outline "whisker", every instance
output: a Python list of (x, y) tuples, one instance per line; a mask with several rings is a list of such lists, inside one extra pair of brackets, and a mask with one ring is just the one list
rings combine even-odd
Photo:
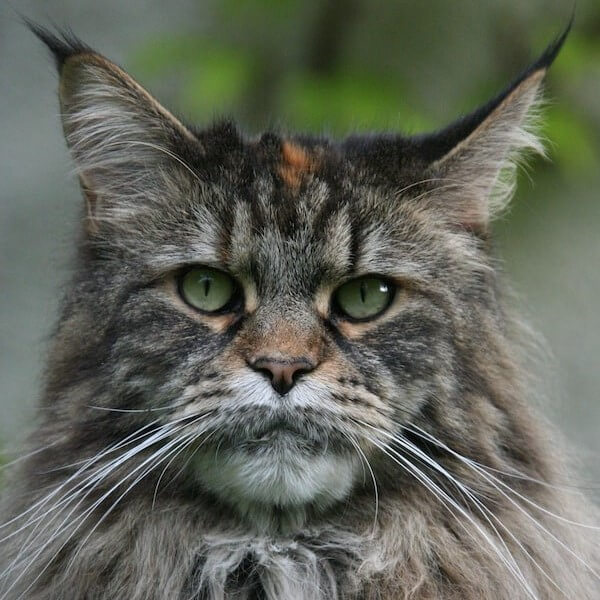
[[(134, 473), (145, 464), (150, 463), (150, 466), (145, 469), (127, 488), (115, 501), (104, 514), (96, 523), (83, 541), (79, 543), (79, 548), (72, 557), (66, 568), (68, 570), (75, 560), (81, 548), (84, 547), (88, 539), (92, 536), (94, 532), (132, 488), (157, 467), (171, 456), (175, 457), (187, 446), (189, 438), (193, 441), (202, 433), (194, 432), (190, 432), (180, 438), (176, 438), (158, 450), (140, 465), (128, 473), (125, 478), (119, 482), (101, 498), (94, 503), (81, 517), (81, 521), (77, 528), (83, 523), (89, 514), (107, 498), (108, 498), (113, 491), (122, 485)], [(185, 425), (186, 428), (203, 420), (203, 416)], [(50, 563), (54, 560), (54, 556), (50, 561)]]
[(506, 550), (510, 553), (496, 528), (491, 522), (488, 516), (494, 520), (517, 545), (524, 554), (553, 586), (565, 596), (568, 598), (567, 594), (536, 560), (520, 541), (493, 512), (484, 505), (474, 490), (467, 485), (459, 481), (438, 463), (426, 455), (417, 447), (404, 438), (397, 438), (395, 441), (400, 444), (406, 449), (416, 455), (422, 460), (424, 456), (427, 463), (451, 481), (455, 485), (474, 503), (479, 511), (501, 541)]
[(473, 459), (468, 459), (474, 464), (486, 470), (487, 471), (515, 479), (531, 482), (547, 488), (575, 493), (576, 492), (581, 493), (581, 490), (596, 490), (600, 489), (596, 482), (589, 482), (595, 484), (588, 486), (582, 486), (578, 484), (570, 484), (566, 483), (558, 484), (552, 484), (548, 482), (523, 473), (516, 469), (512, 471), (507, 471), (495, 468), (476, 461)]
[(54, 446), (60, 442), (56, 441), (41, 447), (29, 452), (14, 459), (8, 462), (4, 462), (0, 467), (0, 472), (11, 466), (12, 466), (46, 450)]
[(126, 409), (106, 407), (91, 405), (85, 405), (85, 407), (90, 409), (109, 412), (126, 413), (146, 413), (158, 411), (171, 410), (172, 408), (171, 406), (165, 407), (159, 407), (140, 409)]
[[(371, 437), (366, 438), (397, 463), (402, 466), (390, 453), (392, 453), (407, 466), (414, 476), (437, 497), (445, 500), (474, 526), (477, 532), (483, 537), (503, 563), (515, 577), (532, 598), (537, 598), (528, 583), (502, 537), (493, 524), (482, 509), (486, 508), (477, 498), (473, 497), (473, 493), (454, 479), (453, 483), (461, 488), (472, 500), (486, 521), (498, 538), (508, 557), (502, 553), (487, 533), (458, 503), (404, 456), (388, 446), (386, 452), (379, 443)], [(391, 434), (358, 419), (352, 418), (356, 423), (370, 428), (398, 443), (397, 438)], [(425, 454), (424, 456), (428, 464), (446, 476), (450, 475), (437, 463)], [(454, 512), (450, 511), (471, 538), (472, 536), (468, 530)], [(500, 522), (498, 523), (511, 535), (510, 531)], [(448, 509), (447, 504), (441, 503)]]
[(357, 441), (352, 438), (351, 435), (340, 430), (350, 442), (357, 452), (363, 464), (363, 476), (365, 475), (364, 470), (365, 463), (370, 473), (374, 488), (374, 496), (375, 504), (372, 537), (375, 538), (378, 521), (379, 507), (379, 494), (378, 487), (375, 475), (369, 461)]
[[(15, 568), (24, 552), (50, 527), (57, 517), (64, 513), (56, 512), (62, 506), (66, 507), (79, 497), (78, 500), (55, 530), (54, 534), (35, 554), (29, 564), (13, 583), (13, 587), (17, 582), (41, 554), (47, 546), (65, 530), (65, 523), (70, 524), (70, 517), (77, 508), (94, 489), (97, 485), (122, 464), (145, 449), (177, 431), (189, 426), (189, 422), (175, 427), (179, 423), (193, 419), (192, 423), (201, 421), (209, 415), (211, 412), (199, 415), (188, 415), (161, 426), (154, 430), (137, 435), (141, 431), (156, 423), (146, 425), (111, 447), (88, 460), (79, 470), (50, 494), (36, 503), (38, 510), (46, 504), (71, 481), (86, 470), (104, 456), (140, 438), (146, 438), (137, 446), (112, 460), (98, 471), (92, 473), (81, 481), (63, 497), (41, 515), (35, 515), (23, 526), (18, 529), (20, 531), (38, 521), (36, 525), (12, 562), (0, 576), (2, 577)], [(56, 513), (34, 537), (39, 525), (46, 516), (52, 512)], [(20, 518), (32, 510), (29, 509), (15, 518)], [(69, 537), (74, 534), (83, 521), (82, 520)], [(87, 517), (87, 510), (83, 516)], [(88, 488), (87, 492), (82, 494)]]
[[(58, 487), (54, 488), (52, 492), (43, 498), (37, 501), (23, 512), (0, 525), (1, 529), (11, 524), (50, 500), (54, 496), (71, 481), (75, 479), (80, 474), (90, 465), (124, 445), (126, 445), (127, 440), (136, 435), (141, 431), (158, 422), (158, 420), (144, 426), (114, 445), (100, 452), (93, 457), (73, 464), (74, 466), (82, 462), (84, 466), (72, 475)], [(0, 542), (5, 541), (9, 537), (0, 538)], [(149, 434), (141, 434), (141, 437)], [(62, 466), (60, 469), (66, 468)]]
[[(68, 526), (75, 525), (70, 534), (53, 556), (46, 564), (38, 575), (25, 591), (29, 590), (53, 562), (55, 558), (80, 528), (90, 514), (123, 483), (139, 470), (145, 466), (148, 462), (152, 462), (156, 457), (168, 451), (172, 446), (180, 443), (181, 439), (176, 439), (161, 447), (134, 469), (130, 470), (124, 479), (122, 479), (105, 493), (80, 515), (73, 520), (70, 517), (77, 508), (96, 486), (104, 477), (98, 478), (88, 491), (74, 506), (56, 529), (50, 539), (37, 550), (27, 566), (22, 569), (20, 573), (2, 597), (3, 598), (12, 589), (35, 562), (45, 549), (65, 531)], [(175, 431), (182, 429), (202, 420), (206, 416), (204, 415), (189, 423), (179, 426)], [(116, 504), (113, 505), (100, 521), (98, 521), (86, 539), (87, 540)], [(169, 428), (165, 431), (161, 431), (162, 438), (172, 434), (174, 430)], [(67, 505), (80, 494), (82, 489), (78, 493), (69, 497)], [(18, 563), (19, 556), (23, 553), (23, 547), (16, 558), (11, 567)], [(123, 458), (120, 457), (112, 462), (123, 462)], [(144, 471), (143, 476), (150, 472), (152, 469)], [(108, 472), (112, 472), (117, 468), (113, 466)], [(134, 485), (141, 480), (140, 476), (134, 483)], [(126, 493), (134, 486), (129, 486), (125, 493)], [(138, 450), (132, 455), (136, 455), (142, 450)], [(124, 495), (124, 494), (119, 497), (118, 502)]]
[(151, 407), (138, 409), (120, 408), (116, 408), (93, 405), (85, 405), (85, 407), (90, 409), (109, 412), (126, 413), (147, 413), (164, 411), (168, 411), (185, 406), (195, 401), (196, 397), (192, 397), (181, 402), (162, 407)]
[[(114, 451), (139, 439), (149, 435), (142, 443), (118, 457), (101, 468), (98, 472), (92, 473), (87, 477), (79, 482), (70, 492), (72, 494), (78, 490), (81, 491), (90, 485), (94, 484), (96, 480), (100, 480), (121, 464), (141, 451), (156, 443), (166, 435), (170, 435), (173, 431), (170, 427), (175, 424), (186, 419), (186, 417), (168, 424), (161, 426), (155, 430), (135, 437), (125, 443), (125, 440), (117, 444), (108, 451), (103, 452), (86, 462), (82, 468), (59, 487), (57, 491), (63, 487), (71, 480), (84, 471), (90, 466), (109, 453)], [(59, 507), (66, 500), (63, 498), (38, 519), (43, 519), (49, 512)]]
[[(64, 505), (66, 508), (70, 504), (88, 488), (87, 492), (71, 509), (55, 531), (54, 535), (46, 542), (35, 556), (31, 563), (55, 537), (76, 509), (101, 481), (131, 456), (134, 456), (166, 435), (164, 426), (159, 428), (158, 432), (151, 432), (150, 438), (145, 440), (133, 449), (118, 457), (102, 467), (98, 472), (94, 472), (80, 482), (64, 496), (42, 514), (30, 519), (24, 526), (20, 527), (17, 531), (21, 531), (33, 523), (37, 522), (25, 541), (14, 559), (0, 576), (1, 577), (12, 570), (17, 565), (22, 554), (42, 535), (50, 528), (55, 520), (61, 516), (62, 512), (55, 512)], [(84, 472), (88, 465), (84, 465), (76, 474), (56, 489), (56, 493), (79, 473)], [(55, 494), (50, 494), (41, 505), (40, 508)], [(55, 513), (48, 521), (44, 522), (45, 518), (53, 512)], [(44, 523), (42, 529), (38, 531), (39, 525)]]
[[(495, 482), (500, 485), (525, 502), (529, 504), (541, 512), (565, 523), (587, 529), (596, 531), (600, 531), (600, 526), (593, 525), (577, 522), (557, 514), (543, 507), (515, 490), (499, 478), (488, 472), (488, 467), (462, 455), (449, 447), (445, 444), (424, 430), (414, 424), (410, 426), (405, 426), (406, 429), (410, 430), (415, 434), (434, 443), (445, 450), (465, 464), (483, 476), (488, 477)], [(534, 480), (535, 482), (544, 483), (542, 480)]]
[[(154, 460), (155, 456), (162, 454), (168, 445), (154, 452), (151, 456), (131, 471), (127, 476), (112, 487), (89, 507), (79, 515), (73, 519), (70, 518), (74, 511), (81, 503), (89, 493), (84, 496), (71, 510), (55, 531), (51, 538), (39, 548), (30, 561), (22, 570), (11, 586), (7, 591), (8, 592), (31, 567), (44, 551), (71, 526), (72, 530), (50, 559), (46, 561), (44, 566), (30, 583), (23, 593), (26, 593), (39, 579), (54, 561), (61, 551), (68, 543), (95, 509), (116, 489), (126, 480), (146, 464), (150, 460)], [(72, 565), (70, 560), (66, 570)], [(103, 519), (97, 523), (98, 526)], [(73, 558), (77, 555), (77, 551)]]
[[(206, 438), (202, 440), (202, 441), (194, 450), (191, 454), (186, 460), (178, 471), (173, 476), (169, 482), (167, 483), (165, 487), (174, 481), (185, 469), (189, 463), (195, 455), (201, 448), (211, 437), (217, 433), (216, 430), (209, 434), (208, 434)], [(154, 506), (154, 498), (153, 500), (153, 508)]]
[[(477, 469), (467, 458), (454, 451), (441, 442), (437, 442), (443, 448), (484, 477), (487, 481), (521, 512), (541, 530), (591, 572), (596, 578), (600, 579), (600, 574), (590, 565), (568, 546), (559, 538), (551, 532), (510, 496), (500, 488), (497, 482), (508, 488), (514, 493), (537, 507), (537, 504), (530, 501), (496, 478), (481, 469)], [(556, 518), (560, 517), (538, 506), (538, 509)], [(576, 523), (571, 523), (569, 519), (565, 520), (570, 524), (578, 524)], [(598, 529), (596, 526), (591, 529)], [(427, 435), (427, 431), (422, 433)]]
[[(155, 488), (153, 496), (152, 505), (152, 509), (154, 509), (160, 485), (163, 477), (170, 466), (177, 457), (183, 452), (201, 436), (203, 432), (195, 432), (182, 446), (173, 456), (165, 466), (158, 479)], [(214, 431), (206, 437), (208, 438), (216, 433)], [(189, 458), (184, 465), (184, 466), (188, 464)], [(182, 469), (180, 469), (176, 475), (180, 473)]]
[(393, 461), (415, 477), (421, 484), (440, 500), (443, 507), (450, 512), (457, 522), (473, 540), (473, 535), (455, 511), (467, 520), (484, 539), (506, 567), (514, 575), (531, 599), (538, 600), (522, 573), (512, 555), (500, 537), (500, 542), (509, 556), (504, 555), (491, 538), (465, 509), (460, 505), (422, 471), (401, 454), (396, 452), (388, 446), (384, 446), (372, 438), (365, 436), (368, 440)]

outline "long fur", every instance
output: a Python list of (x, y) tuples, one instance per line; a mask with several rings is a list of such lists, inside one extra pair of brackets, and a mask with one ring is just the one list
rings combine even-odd
[[(531, 407), (522, 325), (511, 313), (505, 284), (490, 246), (490, 221), (508, 200), (497, 184), (526, 148), (541, 149), (528, 124), (538, 102), (541, 82), (564, 37), (496, 99), (442, 132), (425, 137), (353, 136), (340, 142), (306, 136), (287, 139), (272, 132), (248, 141), (228, 122), (199, 131), (182, 124), (123, 71), (79, 42), (36, 29), (58, 58), (63, 126), (88, 205), (78, 249), (77, 265), (50, 348), (39, 426), (30, 440), (31, 450), (11, 471), (0, 515), (0, 599), (263, 600), (488, 600), (598, 598), (600, 568), (597, 509), (577, 491), (555, 433)], [(240, 304), (213, 315), (197, 311), (185, 302), (180, 279), (193, 265), (208, 265), (229, 273), (240, 290)], [(395, 291), (388, 308), (374, 319), (355, 322), (340, 311), (335, 292), (347, 281), (366, 274), (384, 278)], [(255, 356), (310, 365), (285, 395), (278, 394), (265, 372), (252, 367)]]

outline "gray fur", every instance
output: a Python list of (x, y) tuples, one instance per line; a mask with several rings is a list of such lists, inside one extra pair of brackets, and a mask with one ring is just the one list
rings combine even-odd
[[(14, 470), (4, 501), (0, 551), (0, 599), (264, 600), (500, 600), (598, 597), (600, 564), (596, 509), (565, 486), (567, 467), (554, 433), (529, 407), (523, 329), (508, 309), (503, 278), (489, 249), (489, 220), (505, 205), (506, 193), (499, 202), (497, 183), (523, 149), (540, 145), (525, 125), (535, 107), (545, 66), (532, 71), (461, 141), (434, 161), (426, 161), (415, 142), (396, 143), (398, 170), (390, 176), (391, 162), (367, 161), (371, 141), (285, 140), (274, 134), (247, 141), (228, 123), (197, 133), (177, 120), (118, 68), (97, 54), (79, 51), (62, 64), (60, 95), (65, 131), (88, 202), (75, 272), (50, 349), (39, 427), (30, 441), (35, 452)], [(195, 312), (177, 295), (177, 273), (190, 264), (212, 265), (230, 273), (244, 290), (244, 314), (211, 316)], [(398, 284), (390, 309), (373, 321), (353, 324), (335, 313), (330, 296), (343, 282), (368, 272), (384, 276)], [(318, 365), (281, 398), (247, 361), (266, 349), (282, 356), (310, 355)]]

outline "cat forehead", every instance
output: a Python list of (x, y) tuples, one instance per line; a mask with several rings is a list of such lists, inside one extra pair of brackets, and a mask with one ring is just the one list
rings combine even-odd
[[(306, 142), (280, 138), (273, 149), (272, 134), (268, 134), (269, 146), (266, 150), (259, 144), (249, 144), (244, 147), (242, 160), (234, 156), (229, 161), (230, 167), (220, 169), (216, 182), (221, 194), (230, 198), (229, 202), (219, 203), (216, 209), (228, 217), (220, 220), (235, 233), (242, 233), (249, 226), (253, 237), (263, 237), (269, 233), (287, 241), (288, 245), (295, 239), (302, 238), (306, 243), (319, 241), (322, 237), (335, 236), (336, 231), (385, 225), (396, 219), (402, 196), (402, 186), (388, 180), (376, 181), (369, 170), (345, 154), (340, 147), (330, 143)], [(211, 210), (210, 192), (204, 201)], [(415, 181), (413, 176), (406, 180)]]
[(414, 208), (397, 185), (372, 181), (369, 170), (345, 155), (343, 149), (328, 141), (287, 139), (268, 134), (257, 140), (230, 142), (220, 139), (227, 152), (210, 165), (180, 152), (190, 166), (167, 170), (153, 209), (146, 213), (140, 209), (140, 219), (151, 219), (151, 227), (132, 224), (131, 231), (143, 230), (145, 248), (151, 237), (155, 244), (146, 258), (158, 268), (173, 262), (209, 264), (265, 281), (336, 279), (354, 272), (388, 272), (398, 263), (399, 239), (413, 238), (420, 228), (419, 219), (413, 219)]
[[(343, 279), (350, 274), (379, 273), (393, 274), (402, 264), (402, 241), (413, 240), (411, 247), (419, 247), (419, 231), (423, 230), (422, 223), (413, 217), (410, 207), (390, 189), (326, 178), (304, 166), (304, 161), (301, 165), (282, 163), (265, 173), (259, 173), (246, 188), (230, 188), (218, 186), (205, 191), (204, 198), (198, 198), (198, 205), (205, 217), (200, 219), (202, 230), (202, 245), (210, 238), (216, 261), (232, 272), (244, 274), (265, 285), (274, 284), (273, 291), (301, 282), (305, 291), (323, 281)], [(298, 173), (284, 175), (280, 177), (279, 170), (283, 168), (303, 169)], [(209, 237), (203, 233), (207, 228), (211, 231)]]
[(338, 187), (349, 186), (365, 183), (386, 186), (396, 186), (414, 182), (427, 166), (415, 140), (397, 134), (388, 136), (353, 135), (341, 140), (307, 135), (287, 136), (279, 133), (268, 131), (254, 138), (246, 138), (233, 121), (222, 121), (205, 130), (195, 129), (200, 152), (190, 147), (186, 139), (183, 149), (178, 146), (176, 151), (187, 150), (192, 160), (194, 169), (212, 181), (226, 181), (246, 185), (258, 177), (272, 177), (279, 190), (290, 195), (302, 196), (303, 184), (316, 178)]
[[(194, 240), (192, 246), (211, 250), (210, 262), (223, 265), (234, 271), (261, 272), (263, 280), (275, 273), (280, 280), (288, 273), (307, 278), (321, 274), (334, 277), (358, 270), (364, 272), (389, 271), (388, 263), (398, 259), (398, 240), (415, 237), (422, 228), (423, 217), (417, 214), (400, 186), (387, 180), (380, 182), (373, 180), (372, 171), (346, 154), (344, 148), (330, 141), (289, 139), (269, 133), (256, 140), (239, 141), (210, 175), (210, 185), (198, 185), (199, 193), (194, 193), (191, 208), (186, 193), (182, 194), (185, 215), (192, 215), (193, 223), (190, 234)], [(191, 182), (187, 170), (180, 170), (181, 177)], [(184, 236), (172, 243), (187, 244)], [(412, 186), (406, 193), (417, 193)]]
[(314, 149), (310, 149), (289, 140), (284, 140), (281, 146), (281, 158), (278, 167), (278, 172), (284, 184), (293, 189), (300, 186), (304, 178), (309, 176), (317, 170), (323, 154), (319, 151)]

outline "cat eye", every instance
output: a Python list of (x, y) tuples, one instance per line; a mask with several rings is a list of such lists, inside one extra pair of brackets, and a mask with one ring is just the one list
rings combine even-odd
[(333, 297), (335, 306), (342, 315), (354, 320), (366, 320), (374, 318), (384, 312), (390, 306), (394, 293), (394, 286), (384, 279), (373, 276), (367, 276), (352, 280), (344, 284), (335, 292)]
[(201, 312), (214, 313), (222, 311), (227, 308), (232, 307), (232, 303), (239, 297), (236, 283), (230, 276), (223, 272), (209, 267), (193, 267), (182, 274), (178, 282), (179, 292), (185, 302)]

